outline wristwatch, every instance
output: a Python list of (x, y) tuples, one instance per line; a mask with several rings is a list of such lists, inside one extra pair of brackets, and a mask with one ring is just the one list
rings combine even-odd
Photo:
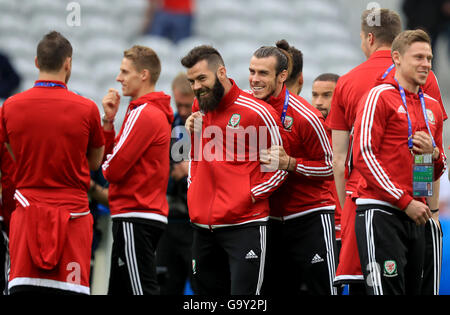
[(105, 123), (114, 123), (115, 119), (116, 118), (109, 119), (105, 116), (107, 115), (105, 113), (102, 117), (102, 122)]

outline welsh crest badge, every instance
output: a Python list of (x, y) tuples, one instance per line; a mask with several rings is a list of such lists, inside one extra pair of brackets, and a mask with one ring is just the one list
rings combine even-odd
[(239, 127), (239, 123), (241, 119), (241, 118), (240, 114), (233, 114), (230, 119), (228, 123), (228, 127), (235, 129)]
[(384, 262), (384, 276), (389, 277), (393, 277), (398, 275), (397, 270), (397, 265), (395, 260), (388, 260)]
[(434, 125), (436, 123), (435, 118), (433, 112), (429, 109), (426, 110), (427, 116), (427, 118), (429, 122), (430, 123)]
[(192, 259), (192, 269), (194, 276), (196, 273), (196, 260), (194, 259)]
[(292, 127), (293, 123), (293, 118), (289, 116), (286, 116), (284, 122), (284, 127), (285, 129), (290, 131)]

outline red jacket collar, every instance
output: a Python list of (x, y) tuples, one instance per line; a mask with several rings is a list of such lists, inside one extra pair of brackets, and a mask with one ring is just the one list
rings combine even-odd
[(217, 110), (222, 110), (229, 106), (229, 105), (234, 103), (238, 97), (240, 95), (241, 91), (233, 79), (229, 78), (229, 79), (232, 84), (232, 86), (229, 92), (223, 96), (218, 106)]
[(271, 95), (267, 101), (277, 112), (281, 112), (284, 105), (286, 94), (286, 87), (287, 86), (283, 85), (283, 88), (277, 97), (272, 96)]
[(391, 58), (391, 50), (378, 50), (380, 51), (375, 51), (369, 58), (369, 59), (386, 58)]
[[(389, 84), (393, 86), (399, 91), (399, 83), (396, 81), (395, 76), (395, 67), (383, 81), (382, 76), (380, 76), (377, 80), (377, 85), (385, 84)], [(405, 95), (408, 97), (412, 97), (418, 99), (419, 99), (419, 95), (420, 94), (411, 92), (405, 89)], [(423, 88), (422, 85), (420, 88), (421, 88), (423, 92)]]
[[(56, 81), (52, 80), (37, 80), (36, 79), (35, 84), (42, 83), (52, 83), (64, 86), (64, 88), (68, 89), (67, 88), (67, 86), (64, 82), (55, 80)], [(59, 87), (58, 85), (57, 87)]]

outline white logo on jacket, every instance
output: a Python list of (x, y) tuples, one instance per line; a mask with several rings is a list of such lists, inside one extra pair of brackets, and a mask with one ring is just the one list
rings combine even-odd
[(407, 113), (403, 105), (400, 105), (398, 109), (398, 113), (406, 114)]

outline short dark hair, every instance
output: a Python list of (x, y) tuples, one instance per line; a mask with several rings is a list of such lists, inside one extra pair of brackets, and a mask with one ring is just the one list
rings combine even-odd
[[(379, 43), (391, 45), (396, 36), (402, 31), (402, 24), (400, 16), (398, 13), (392, 10), (383, 8), (375, 11), (375, 9), (362, 11), (361, 20), (361, 29), (364, 33), (366, 37), (371, 32), (374, 36), (376, 41)], [(369, 14), (379, 14), (379, 24), (375, 23), (374, 22), (372, 26), (369, 22)]]
[(124, 51), (124, 57), (131, 60), (138, 71), (141, 71), (145, 69), (149, 71), (150, 75), (150, 83), (155, 85), (158, 80), (161, 72), (161, 64), (160, 60), (158, 56), (154, 50), (148, 47), (137, 45), (135, 45), (129, 49)]
[(213, 47), (209, 45), (199, 45), (201, 46), (194, 47), (186, 56), (181, 59), (181, 64), (188, 69), (193, 67), (194, 65), (203, 60), (207, 60), (210, 69), (215, 70), (220, 66), (225, 66), (223, 59), (219, 52)]
[(286, 81), (286, 85), (290, 85), (296, 82), (301, 74), (303, 70), (303, 53), (298, 49), (293, 46), (290, 46), (288, 42), (286, 40), (282, 39), (276, 43), (277, 47), (286, 51), (291, 55), (292, 67), (291, 71), (287, 80)]
[(275, 65), (276, 75), (277, 75), (286, 69), (290, 75), (292, 68), (292, 59), (288, 52), (282, 48), (277, 47), (273, 46), (262, 46), (254, 52), (253, 56), (257, 58), (267, 58), (273, 56), (276, 60), (276, 67)]
[(328, 81), (337, 83), (338, 80), (340, 76), (336, 74), (332, 73), (323, 73), (316, 77), (313, 82), (320, 81)]
[(42, 38), (37, 47), (37, 59), (39, 67), (41, 71), (50, 72), (56, 72), (60, 70), (63, 65), (66, 58), (71, 57), (73, 51), (71, 43), (66, 39), (63, 35), (56, 31), (51, 31)]

